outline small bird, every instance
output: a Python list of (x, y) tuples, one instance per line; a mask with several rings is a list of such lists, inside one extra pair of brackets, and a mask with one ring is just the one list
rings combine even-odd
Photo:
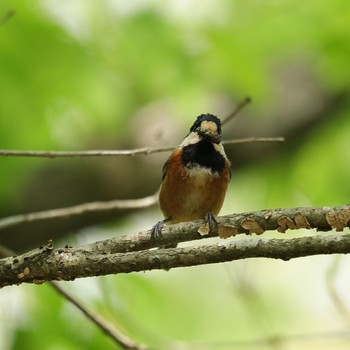
[(197, 118), (184, 140), (172, 153), (164, 165), (162, 173), (162, 181), (159, 194), (159, 205), (165, 219), (153, 226), (151, 233), (153, 239), (157, 239), (165, 223), (176, 223), (202, 219), (209, 225), (209, 229), (213, 230), (217, 224), (215, 217), (219, 212), (223, 204), (227, 188), (231, 177), (230, 164), (221, 141), (221, 122), (219, 118), (211, 114), (201, 114)]

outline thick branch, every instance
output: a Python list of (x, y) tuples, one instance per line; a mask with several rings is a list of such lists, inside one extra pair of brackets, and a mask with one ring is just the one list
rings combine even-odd
[(253, 212), (241, 213), (218, 217), (218, 230), (207, 235), (201, 236), (198, 232), (203, 223), (202, 221), (196, 221), (164, 226), (161, 237), (157, 238), (157, 242), (150, 240), (150, 230), (120, 236), (110, 239), (100, 241), (84, 246), (84, 249), (102, 253), (118, 253), (148, 249), (158, 246), (167, 245), (172, 245), (177, 243), (196, 240), (204, 238), (219, 236), (225, 238), (239, 234), (250, 234), (252, 233), (261, 234), (265, 231), (277, 231), (282, 233), (289, 229), (316, 229), (319, 231), (329, 231), (333, 229), (340, 231), (349, 226), (350, 214), (350, 205), (345, 206), (325, 207), (307, 207), (291, 208), (269, 209)]
[[(152, 250), (141, 250), (160, 245), (188, 241), (200, 238), (198, 231), (202, 231), (203, 223), (198, 221), (167, 226), (162, 236), (157, 242), (151, 240), (149, 231), (98, 242), (78, 248), (53, 249), (51, 245), (39, 248), (17, 257), (13, 257), (0, 260), (0, 287), (26, 282), (31, 283), (41, 283), (51, 280), (72, 280), (76, 278), (159, 269), (163, 269), (229, 261), (253, 257), (264, 257), (288, 260), (292, 258), (320, 254), (350, 253), (350, 235), (345, 234), (339, 235), (318, 236), (288, 239), (248, 239), (210, 245), (183, 248)], [(218, 218), (218, 227), (217, 231), (223, 238), (240, 233), (253, 233), (260, 234), (267, 230), (276, 230), (284, 233), (287, 229), (314, 228), (323, 231), (334, 229), (340, 231), (349, 226), (350, 214), (350, 205), (336, 207), (280, 209), (238, 214)], [(216, 236), (214, 232), (204, 237)]]
[(104, 254), (78, 249), (67, 248), (63, 249), (54, 249), (50, 246), (40, 248), (23, 255), (0, 260), (0, 287), (26, 282), (31, 283), (42, 283), (49, 280), (72, 280), (76, 278), (159, 269), (164, 269), (168, 270), (172, 268), (224, 262), (256, 257), (272, 258), (286, 260), (299, 257), (321, 254), (350, 253), (350, 234), (331, 234), (289, 239), (264, 239), (252, 238), (241, 240), (232, 240), (215, 244), (191, 247), (141, 251), (126, 253)]

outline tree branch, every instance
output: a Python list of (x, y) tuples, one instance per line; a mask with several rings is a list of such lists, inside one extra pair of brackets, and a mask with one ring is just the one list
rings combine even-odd
[[(110, 324), (97, 313), (84, 304), (76, 297), (74, 295), (63, 288), (55, 281), (48, 282), (55, 291), (64, 298), (76, 308), (82, 312), (85, 316), (108, 336), (113, 341), (124, 349), (142, 350), (146, 350), (146, 347), (142, 345), (135, 342), (131, 339), (126, 336), (117, 329)], [(5, 257), (10, 256), (16, 254), (6, 247), (0, 245), (0, 257)]]
[(135, 209), (148, 207), (157, 203), (158, 193), (145, 197), (137, 199), (114, 200), (103, 202), (92, 202), (64, 208), (48, 210), (44, 211), (25, 214), (16, 215), (0, 219), (0, 231), (6, 228), (18, 225), (25, 223), (41, 221), (56, 218), (66, 218), (84, 214), (88, 212), (93, 212), (108, 211), (126, 209)]
[[(155, 242), (151, 240), (149, 231), (139, 233), (86, 245), (79, 248), (65, 248), (53, 249), (51, 244), (33, 250), (25, 254), (0, 260), (0, 287), (16, 284), (27, 283), (41, 283), (51, 280), (72, 280), (76, 278), (159, 269), (167, 269), (237, 260), (254, 257), (261, 257), (287, 260), (298, 257), (320, 254), (350, 253), (350, 234), (318, 235), (314, 236), (289, 239), (256, 239), (232, 240), (209, 245), (191, 247), (153, 250), (142, 250), (159, 244), (172, 243), (201, 238), (197, 231), (203, 225), (201, 221), (166, 226), (161, 238)], [(278, 209), (231, 215), (218, 218), (218, 233), (223, 237), (240, 233), (256, 233), (260, 234), (266, 230), (276, 230), (284, 233), (287, 229), (316, 228), (322, 231), (334, 229), (340, 231), (349, 226), (350, 214), (350, 205), (338, 207)], [(213, 233), (205, 237), (216, 235)]]
[[(171, 147), (161, 148), (146, 147), (134, 149), (126, 150), (99, 150), (77, 151), (30, 151), (14, 150), (0, 149), (0, 156), (13, 157), (25, 157), (48, 158), (52, 159), (54, 158), (81, 157), (95, 157), (118, 156), (126, 156), (147, 155), (155, 153), (168, 152), (173, 150), (175, 146)], [(239, 144), (259, 142), (284, 142), (284, 137), (248, 137), (250, 138), (245, 138), (223, 141), (223, 144)]]
[(0, 26), (4, 25), (4, 24), (14, 16), (15, 12), (14, 10), (8, 10), (2, 18), (0, 18)]
[(50, 282), (51, 286), (62, 296), (69, 302), (75, 306), (78, 309), (92, 322), (117, 344), (124, 349), (142, 350), (146, 350), (146, 347), (133, 341), (122, 333), (112, 325), (110, 324), (97, 313), (91, 309), (84, 305), (74, 296), (70, 293), (64, 289), (56, 282)]
[(289, 239), (250, 239), (222, 242), (215, 244), (181, 248), (139, 251), (127, 253), (101, 254), (85, 250), (81, 248), (76, 249), (68, 248), (53, 249), (50, 245), (37, 249), (17, 257), (6, 258), (0, 261), (0, 287), (16, 284), (27, 283), (41, 284), (49, 280), (73, 280), (77, 278), (160, 269), (169, 270), (176, 267), (183, 267), (231, 261), (255, 257), (261, 257), (288, 260), (299, 257), (323, 254), (350, 253), (350, 234), (331, 234)]
[(335, 229), (341, 232), (345, 227), (349, 227), (350, 211), (350, 204), (345, 206), (325, 207), (310, 207), (267, 209), (259, 211), (235, 214), (217, 217), (218, 229), (205, 235), (200, 235), (199, 231), (203, 224), (202, 220), (171, 225), (165, 225), (162, 231), (162, 235), (158, 237), (156, 242), (150, 239), (150, 230), (120, 236), (96, 242), (83, 246), (85, 250), (101, 253), (121, 253), (148, 249), (160, 246), (173, 245), (178, 243), (219, 236), (225, 238), (239, 234), (261, 234), (265, 231), (277, 231), (283, 234), (288, 229), (315, 229), (326, 232)]
[(250, 97), (246, 97), (243, 101), (241, 101), (233, 111), (226, 117), (222, 120), (221, 124), (223, 125), (228, 122), (228, 121), (232, 119), (245, 107), (250, 103), (251, 103), (251, 99)]

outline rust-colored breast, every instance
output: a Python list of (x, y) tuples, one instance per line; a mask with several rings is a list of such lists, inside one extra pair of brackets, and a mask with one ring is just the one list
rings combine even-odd
[(226, 158), (225, 163), (225, 169), (221, 172), (213, 172), (209, 169), (201, 167), (197, 167), (190, 169), (185, 168), (182, 163), (182, 148), (178, 147), (169, 158), (166, 167), (162, 184), (160, 189), (159, 200), (159, 204), (165, 218), (172, 218), (171, 222), (174, 223), (203, 219), (208, 212), (212, 212), (214, 215), (218, 215), (223, 203), (225, 195), (230, 179), (230, 163)]

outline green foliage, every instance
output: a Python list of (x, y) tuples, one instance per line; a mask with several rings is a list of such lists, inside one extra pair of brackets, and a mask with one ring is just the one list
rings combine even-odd
[[(293, 180), (299, 185), (301, 190), (306, 194), (315, 205), (332, 205), (332, 203), (347, 203), (350, 195), (350, 188), (347, 183), (349, 178), (350, 166), (348, 159), (350, 121), (347, 111), (342, 110), (333, 114), (334, 119), (315, 133), (312, 138), (299, 153), (296, 157), (296, 165), (294, 172)], [(338, 125), (342, 125), (341, 129)]]
[[(28, 349), (62, 349), (66, 350), (83, 349), (96, 349), (102, 347), (105, 349), (115, 349), (107, 338), (80, 313), (67, 304), (50, 286), (43, 286), (36, 289), (34, 293), (35, 298), (27, 298), (29, 302), (26, 306), (27, 318), (23, 325), (17, 331), (13, 346), (13, 350)], [(33, 293), (32, 287), (24, 288), (29, 294)]]
[[(32, 0), (4, 2), (0, 8), (0, 19), (11, 7), (16, 15), (0, 27), (0, 149), (79, 149), (95, 143), (97, 134), (101, 140), (118, 138), (128, 131), (134, 115), (142, 107), (156, 101), (171, 99), (176, 113), (188, 124), (198, 112), (210, 110), (217, 95), (236, 102), (243, 96), (250, 95), (255, 100), (251, 110), (269, 123), (270, 108), (281, 101), (276, 101), (276, 78), (280, 69), (300, 61), (323, 95), (332, 100), (348, 94), (350, 70), (350, 2), (340, 0), (326, 1), (277, 0), (265, 1), (250, 0), (189, 2), (171, 1), (126, 2), (120, 1), (81, 1), (61, 2)], [(193, 342), (193, 348), (220, 349), (237, 341), (272, 337), (266, 348), (280, 348), (271, 340), (276, 335), (310, 333), (314, 329), (325, 329), (324, 324), (344, 325), (329, 311), (331, 303), (325, 291), (323, 269), (331, 260), (309, 259), (281, 265), (277, 262), (255, 261), (172, 271), (116, 276), (100, 279), (84, 288), (78, 283), (72, 287), (73, 291), (133, 339), (164, 349), (174, 343)], [(270, 161), (261, 161), (234, 173), (230, 193), (223, 212), (256, 210), (264, 207), (343, 204), (349, 202), (349, 104), (346, 99), (333, 108), (321, 126), (315, 125), (307, 140), (291, 140), (300, 146)], [(13, 349), (110, 349), (115, 348), (107, 338), (47, 286), (23, 287), (25, 322), (18, 322), (8, 337), (13, 337)], [(0, 158), (0, 209), (4, 212), (19, 199), (24, 184), (47, 160)], [(98, 295), (85, 295), (88, 288), (98, 288)], [(303, 349), (297, 344), (293, 349)]]

